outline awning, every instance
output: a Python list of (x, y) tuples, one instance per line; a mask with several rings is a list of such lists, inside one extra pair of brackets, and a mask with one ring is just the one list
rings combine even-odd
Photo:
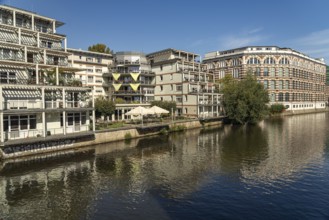
[(137, 91), (140, 84), (138, 83), (135, 84), (131, 83), (130, 85), (133, 90), (136, 91)]
[(120, 75), (120, 73), (112, 73), (114, 79), (117, 80), (119, 79)]
[(120, 89), (120, 88), (122, 84), (112, 84), (116, 92), (117, 91)]
[(131, 72), (130, 74), (132, 78), (136, 81), (137, 81), (138, 77), (140, 74), (141, 73), (135, 73)]

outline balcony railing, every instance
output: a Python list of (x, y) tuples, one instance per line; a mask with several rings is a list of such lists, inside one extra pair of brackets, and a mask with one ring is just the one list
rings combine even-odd
[[(37, 137), (42, 137), (43, 135), (43, 130), (41, 129), (34, 129), (30, 130), (21, 130), (6, 132), (4, 132), (5, 140), (10, 140), (21, 139)], [(68, 134), (70, 133), (85, 132), (89, 131), (89, 125), (85, 124), (83, 125), (78, 125), (66, 126), (66, 133)], [(46, 136), (59, 135), (64, 135), (64, 129), (65, 128), (61, 127), (59, 128), (47, 129), (46, 134)]]
[[(16, 110), (31, 109), (43, 109), (43, 105), (42, 100), (12, 100), (14, 101), (9, 101), (3, 102), (3, 110), (13, 110), (18, 109)], [(89, 103), (86, 101), (66, 101), (64, 105), (63, 106), (63, 101), (56, 100), (58, 101), (45, 101), (45, 109), (49, 109), (68, 108), (89, 108)]]
[(214, 93), (215, 91), (215, 89), (203, 89), (191, 88), (189, 91), (189, 93)]

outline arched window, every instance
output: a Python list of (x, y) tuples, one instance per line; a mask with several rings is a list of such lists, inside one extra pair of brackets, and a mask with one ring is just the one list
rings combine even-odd
[(278, 95), (278, 101), (283, 101), (283, 93), (280, 92)]
[(254, 57), (253, 57), (249, 59), (248, 58), (247, 64), (260, 64), (260, 63), (259, 59), (258, 59)]
[(271, 57), (267, 57), (264, 62), (264, 64), (275, 64), (275, 60)]
[(235, 66), (237, 66), (241, 64), (239, 59), (233, 59), (232, 61), (232, 65)]
[(289, 62), (288, 58), (287, 58), (283, 57), (285, 58), (280, 59), (279, 64), (285, 65), (289, 64)]

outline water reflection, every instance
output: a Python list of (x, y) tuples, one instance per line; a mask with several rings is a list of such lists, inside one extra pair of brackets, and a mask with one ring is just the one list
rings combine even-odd
[(110, 217), (114, 218), (132, 216), (143, 218), (173, 218), (175, 214), (168, 214), (167, 208), (172, 203), (184, 202), (188, 198), (198, 193), (211, 197), (213, 192), (204, 188), (223, 178), (229, 178), (227, 182), (223, 181), (218, 183), (230, 193), (230, 184), (238, 183), (242, 185), (241, 189), (260, 186), (266, 189), (274, 186), (279, 188), (284, 184), (288, 184), (299, 179), (305, 171), (311, 172), (313, 167), (323, 163), (325, 159), (324, 154), (328, 133), (328, 114), (311, 114), (280, 119), (268, 120), (256, 126), (243, 127), (227, 126), (206, 130), (192, 130), (187, 132), (136, 140), (101, 145), (89, 148), (77, 153), (63, 156), (41, 158), (32, 160), (4, 163), (0, 172), (0, 218), (9, 219), (80, 219), (100, 217)]

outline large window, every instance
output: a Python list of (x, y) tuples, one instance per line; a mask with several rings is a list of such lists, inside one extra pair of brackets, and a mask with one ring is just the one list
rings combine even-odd
[(269, 69), (265, 67), (264, 70), (263, 76), (264, 74), (264, 76), (268, 76), (269, 74)]
[(264, 62), (264, 64), (275, 64), (275, 60), (271, 57), (267, 57)]
[(281, 60), (280, 58), (279, 64), (283, 64), (284, 65), (289, 64), (289, 62), (288, 58), (282, 58)]
[(75, 126), (82, 125), (86, 124), (86, 118), (87, 120), (86, 113), (82, 113), (78, 112), (76, 113), (68, 113), (67, 116), (67, 125), (70, 126), (77, 125)]
[(18, 116), (4, 116), (4, 131), (12, 131), (27, 130), (36, 129), (37, 127), (36, 115), (22, 115)]
[(260, 64), (260, 63), (259, 59), (258, 59), (254, 57), (253, 57), (249, 59), (248, 58), (247, 64)]
[(15, 84), (16, 82), (16, 73), (14, 72), (7, 72), (3, 71), (1, 72), (0, 73), (0, 82), (3, 84)]

